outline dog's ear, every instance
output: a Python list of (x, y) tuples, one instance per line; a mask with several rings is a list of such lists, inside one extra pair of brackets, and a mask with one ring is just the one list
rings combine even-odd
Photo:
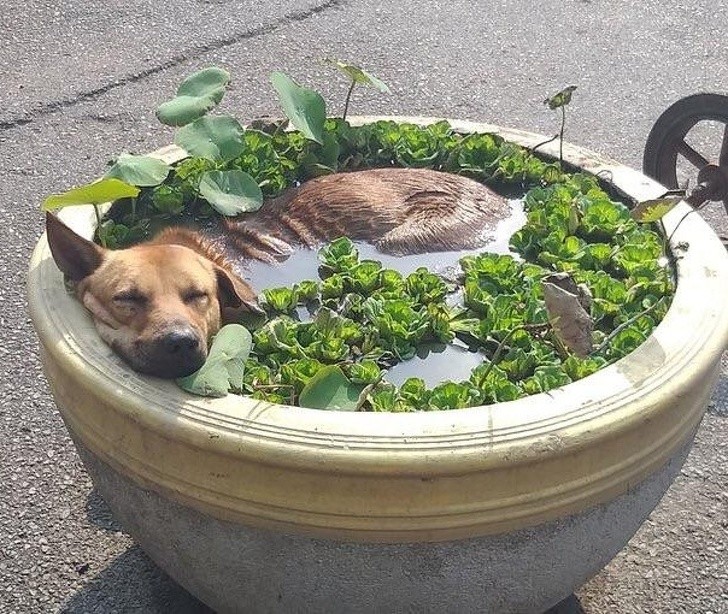
[(46, 224), (47, 238), (53, 258), (60, 270), (69, 278), (74, 281), (80, 281), (94, 272), (101, 264), (104, 258), (104, 249), (94, 243), (85, 239), (74, 232), (54, 215), (47, 211), (46, 218)]
[(258, 314), (263, 314), (265, 313), (258, 303), (256, 294), (248, 284), (219, 266), (215, 265), (218, 289), (218, 299), (222, 309), (230, 308), (235, 309), (241, 309)]

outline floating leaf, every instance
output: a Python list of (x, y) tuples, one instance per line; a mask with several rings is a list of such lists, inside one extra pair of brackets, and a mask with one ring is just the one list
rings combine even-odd
[(179, 386), (187, 391), (200, 396), (219, 397), (226, 396), (229, 390), (236, 391), (242, 390), (245, 364), (252, 346), (252, 338), (250, 332), (244, 327), (238, 324), (228, 324), (220, 329), (213, 341), (206, 362), (198, 371), (190, 375), (176, 380)]
[(659, 220), (680, 202), (680, 198), (660, 198), (640, 202), (635, 205), (630, 214), (633, 219), (638, 222), (645, 223), (655, 222)]
[(265, 303), (274, 311), (280, 313), (288, 313), (295, 309), (299, 299), (298, 292), (294, 289), (284, 287), (264, 289), (262, 293)]
[(274, 72), (271, 76), (271, 81), (279, 96), (281, 104), (286, 115), (296, 128), (307, 138), (323, 144), (324, 140), (324, 125), (326, 118), (325, 101), (316, 91), (299, 86), (290, 77), (280, 72)]
[(104, 176), (107, 178), (117, 178), (131, 185), (142, 187), (152, 187), (161, 184), (169, 174), (171, 167), (161, 160), (147, 156), (140, 156), (122, 153)]
[(231, 78), (227, 71), (215, 67), (211, 67), (195, 73), (183, 81), (179, 87), (175, 98), (162, 104), (157, 108), (156, 115), (162, 123), (172, 126), (183, 126), (203, 116), (221, 101), (225, 92), (225, 88)]
[(300, 406), (318, 409), (352, 411), (356, 410), (360, 395), (364, 387), (363, 385), (353, 384), (344, 374), (338, 366), (331, 365), (319, 370), (316, 374), (306, 385), (300, 394), (299, 401)]
[(196, 120), (192, 123), (178, 130), (174, 140), (176, 144), (186, 150), (191, 156), (204, 158), (218, 162), (224, 162), (234, 159), (242, 153), (245, 147), (243, 139), (244, 129), (237, 120), (230, 116), (220, 116), (218, 117), (204, 117)]
[(358, 66), (344, 62), (338, 59), (324, 59), (324, 63), (328, 64), (336, 68), (353, 81), (358, 84), (370, 85), (376, 88), (383, 93), (389, 93), (389, 89), (387, 85), (375, 76)]
[(566, 106), (570, 103), (573, 92), (578, 88), (572, 85), (565, 88), (549, 98), (544, 99), (544, 104), (548, 105), (549, 109), (554, 110), (561, 107)]
[(588, 305), (588, 298), (582, 294), (571, 277), (567, 275), (565, 280), (563, 274), (555, 274), (546, 277), (542, 284), (545, 303), (549, 321), (557, 337), (562, 344), (578, 356), (585, 357), (592, 351), (593, 345), (592, 337), (593, 325), (592, 319), (584, 305)]
[(203, 174), (199, 186), (200, 195), (204, 197), (214, 209), (226, 216), (235, 216), (242, 212), (250, 212), (258, 210), (262, 206), (263, 200), (262, 192), (256, 181), (249, 174), (237, 169), (223, 171), (209, 171)]
[(61, 194), (55, 194), (46, 198), (42, 205), (42, 210), (48, 211), (55, 210), (68, 206), (88, 204), (97, 205), (123, 198), (135, 198), (139, 193), (140, 189), (115, 178), (107, 178), (66, 191)]

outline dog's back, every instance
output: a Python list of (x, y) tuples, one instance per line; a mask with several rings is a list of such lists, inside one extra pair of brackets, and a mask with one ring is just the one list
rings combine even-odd
[(264, 260), (276, 260), (286, 256), (297, 244), (312, 248), (328, 240), (343, 236), (372, 243), (382, 252), (396, 255), (477, 248), (486, 244), (488, 231), (492, 231), (497, 223), (509, 215), (510, 209), (506, 200), (483, 185), (465, 177), (423, 169), (403, 169), (387, 168), (322, 176), (290, 189), (265, 204), (258, 212), (225, 222), (227, 239), (243, 257)]

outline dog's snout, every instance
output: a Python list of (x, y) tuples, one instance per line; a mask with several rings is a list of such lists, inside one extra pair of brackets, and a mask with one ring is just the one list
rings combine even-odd
[(175, 378), (187, 376), (196, 371), (204, 364), (206, 357), (206, 349), (205, 344), (199, 334), (193, 329), (187, 326), (183, 326), (165, 332), (159, 335), (147, 345), (144, 363), (139, 370), (152, 375), (165, 378)]
[(161, 341), (161, 345), (168, 354), (173, 355), (177, 355), (196, 350), (200, 344), (200, 339), (194, 331), (190, 330), (180, 330), (170, 332), (163, 337)]

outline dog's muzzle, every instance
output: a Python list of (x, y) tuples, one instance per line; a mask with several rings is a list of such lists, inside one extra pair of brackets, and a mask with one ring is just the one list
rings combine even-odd
[(157, 336), (150, 342), (144, 352), (144, 359), (139, 369), (145, 373), (167, 379), (182, 377), (192, 374), (202, 366), (206, 359), (206, 345), (199, 335), (193, 328), (186, 326), (172, 329)]

